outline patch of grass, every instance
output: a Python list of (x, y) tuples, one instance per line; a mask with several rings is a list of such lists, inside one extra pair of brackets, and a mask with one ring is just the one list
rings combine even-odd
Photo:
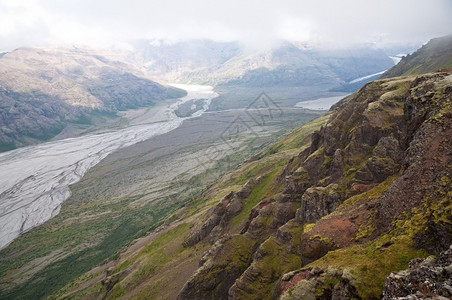
[(322, 126), (325, 126), (331, 114), (326, 114), (326, 115), (319, 117), (308, 123), (296, 129), (275, 143), (270, 146), (262, 153), (261, 157), (264, 157), (273, 154), (293, 149), (297, 149), (300, 152), (302, 147), (310, 143), (310, 140), (305, 140), (307, 137)]
[(251, 211), (253, 207), (257, 205), (260, 201), (266, 197), (270, 196), (276, 192), (275, 189), (278, 186), (275, 186), (275, 179), (282, 170), (283, 169), (277, 168), (266, 175), (260, 184), (257, 185), (250, 194), (248, 198), (242, 201), (243, 206), (241, 212), (236, 216), (231, 219), (230, 223), (230, 227), (234, 227), (242, 223), (247, 218)]
[(382, 195), (398, 176), (391, 176), (386, 179), (386, 180), (374, 187), (368, 191), (351, 197), (346, 200), (341, 204), (337, 210), (338, 212), (342, 208), (346, 207), (350, 207), (354, 206), (358, 203), (372, 199), (376, 198)]
[(384, 238), (374, 241), (362, 246), (353, 246), (348, 248), (331, 251), (320, 259), (307, 266), (326, 268), (332, 267), (344, 270), (349, 269), (355, 278), (352, 282), (356, 287), (360, 296), (364, 299), (380, 299), (386, 278), (391, 272), (406, 269), (410, 260), (417, 257), (425, 257), (428, 255), (425, 251), (416, 249), (413, 246), (411, 239), (405, 236), (391, 238), (393, 244), (384, 248), (380, 246), (388, 241)]
[(287, 232), (291, 232), (292, 238), (290, 242), (286, 244), (281, 244), (273, 237), (271, 237), (262, 243), (257, 251), (259, 254), (259, 259), (255, 259), (246, 272), (252, 274), (259, 274), (252, 282), (247, 281), (246, 289), (239, 289), (239, 299), (274, 299), (276, 295), (273, 295), (274, 288), (278, 283), (282, 275), (289, 271), (297, 269), (301, 267), (301, 260), (296, 250), (293, 254), (288, 248), (298, 247), (300, 241), (301, 229), (300, 225), (295, 227), (287, 228), (283, 229)]
[[(0, 299), (17, 299), (44, 298), (61, 288), (67, 283), (83, 274), (99, 264), (114, 257), (119, 249), (126, 246), (133, 240), (151, 231), (163, 223), (161, 219), (170, 212), (180, 208), (180, 203), (171, 203), (155, 207), (152, 211), (142, 212), (142, 216), (130, 214), (122, 216), (119, 222), (112, 219), (102, 219), (97, 223), (83, 223), (77, 226), (75, 224), (60, 231), (56, 230), (55, 234), (49, 235), (48, 231), (50, 226), (46, 228), (42, 227), (38, 230), (41, 234), (34, 233), (22, 238), (32, 247), (15, 261), (18, 267), (36, 258), (41, 257), (62, 246), (68, 244), (71, 238), (74, 246), (86, 239), (86, 235), (100, 238), (94, 233), (99, 232), (107, 233), (98, 242), (79, 251), (75, 251), (67, 256), (49, 265), (35, 274), (26, 285), (22, 285), (0, 296)], [(13, 255), (14, 247), (8, 247), (2, 252), (9, 256)], [(20, 250), (25, 245), (17, 241)], [(7, 268), (2, 266), (2, 270), (9, 270), (11, 266)], [(47, 237), (47, 241), (43, 242), (42, 237)], [(55, 224), (56, 220), (54, 219), (49, 222)]]

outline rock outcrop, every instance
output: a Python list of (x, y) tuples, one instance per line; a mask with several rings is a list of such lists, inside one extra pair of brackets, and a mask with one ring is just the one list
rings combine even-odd
[(452, 245), (449, 249), (443, 252), (436, 258), (430, 257), (423, 259), (415, 259), (411, 261), (407, 270), (391, 273), (386, 280), (385, 287), (383, 293), (383, 300), (402, 299), (452, 299)]
[[(397, 259), (404, 261), (406, 257), (445, 248), (429, 239), (427, 232), (435, 232), (435, 238), (449, 243), (451, 230), (450, 185), (452, 154), (449, 143), (452, 138), (452, 74), (440, 72), (420, 76), (379, 80), (368, 84), (332, 113), (328, 123), (311, 136), (311, 145), (291, 159), (274, 181), (272, 188), (251, 211), (239, 232), (231, 231), (230, 227), (223, 225), (215, 231), (216, 224), (226, 224), (229, 216), (240, 212), (238, 204), (231, 207), (234, 197), (239, 197), (243, 206), (257, 185), (247, 184), (249, 191), (232, 193), (208, 213), (208, 218), (200, 230), (193, 230), (188, 246), (205, 239), (219, 249), (209, 256), (201, 267), (186, 284), (180, 295), (180, 299), (201, 299), (211, 297), (218, 299), (270, 298), (293, 299), (361, 299), (378, 297), (383, 287), (374, 282), (371, 289), (362, 289), (366, 284), (360, 276), (361, 272), (377, 272), (369, 267), (344, 268), (343, 263), (332, 259), (329, 254), (340, 250), (360, 252), (374, 243), (381, 245), (376, 251), (383, 256), (402, 246), (410, 253)], [(412, 213), (418, 218), (426, 218), (428, 226), (406, 225)], [(378, 282), (382, 282), (392, 269), (388, 263), (383, 263), (385, 272), (379, 273)], [(387, 237), (404, 240), (398, 244)], [(362, 260), (367, 260), (367, 254), (359, 254)], [(210, 281), (208, 287), (200, 283)], [(312, 263), (319, 267), (309, 267)]]

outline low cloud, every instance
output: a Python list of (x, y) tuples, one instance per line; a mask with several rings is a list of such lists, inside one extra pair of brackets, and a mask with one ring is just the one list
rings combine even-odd
[(398, 42), (422, 42), (434, 37), (451, 33), (452, 23), (452, 1), (446, 0), (401, 0), (397, 1), (381, 0), (346, 0), (338, 1), (330, 0), (310, 1), (288, 0), (260, 1), (252, 0), (246, 1), (230, 0), (226, 1), (196, 0), (189, 1), (177, 0), (158, 1), (138, 0), (123, 1), (119, 0), (64, 0), (1, 0), (0, 5), (0, 50), (10, 50), (17, 47), (28, 46), (71, 44), (104, 47), (123, 44), (132, 39), (162, 39), (175, 40), (205, 38), (221, 41), (237, 40), (256, 45), (264, 45), (280, 39), (336, 44), (346, 44), (364, 42), (384, 44)]

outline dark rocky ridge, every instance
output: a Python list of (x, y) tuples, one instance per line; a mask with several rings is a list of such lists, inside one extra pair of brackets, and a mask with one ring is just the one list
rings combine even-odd
[[(181, 291), (179, 299), (214, 299), (276, 298), (284, 291), (284, 298), (294, 298), (311, 293), (316, 299), (348, 299), (353, 295), (357, 298), (374, 298), (377, 291), (363, 292), (358, 276), (328, 261), (331, 269), (309, 267), (287, 275), (283, 274), (321, 260), (329, 252), (334, 253), (336, 249), (351, 249), (360, 245), (365, 246), (397, 231), (411, 240), (409, 249), (423, 249), (429, 253), (437, 253), (452, 244), (451, 207), (448, 192), (452, 161), (452, 153), (449, 142), (452, 138), (452, 75), (445, 73), (435, 73), (416, 77), (379, 80), (368, 84), (333, 112), (327, 125), (312, 135), (311, 146), (292, 159), (272, 184), (275, 188), (254, 207), (239, 233), (228, 231), (231, 226), (227, 221), (211, 227), (208, 220), (198, 232), (194, 231), (185, 245), (189, 246), (210, 236), (208, 240), (213, 245), (202, 261), (202, 265)], [(416, 216), (429, 219), (428, 227), (397, 228), (394, 222), (415, 210), (419, 212)], [(424, 207), (439, 207), (434, 218), (428, 217), (431, 212)], [(229, 201), (230, 194), (217, 207)], [(215, 226), (222, 227), (213, 234)], [(430, 236), (426, 232), (434, 233), (434, 238)], [(239, 213), (239, 205), (234, 213)], [(392, 247), (389, 241), (386, 247)]]

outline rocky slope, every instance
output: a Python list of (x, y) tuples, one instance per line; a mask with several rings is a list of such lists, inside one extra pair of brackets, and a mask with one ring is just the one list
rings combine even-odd
[(91, 51), (76, 48), (70, 49), (53, 48), (41, 49), (21, 48), (5, 54), (0, 59), (0, 151), (14, 148), (53, 137), (69, 124), (86, 125), (96, 121), (101, 121), (115, 116), (115, 111), (150, 105), (164, 99), (178, 97), (184, 95), (183, 91), (172, 88), (166, 87), (147, 79), (145, 75), (131, 66), (117, 61), (106, 58)]
[(448, 250), (441, 252), (437, 258), (429, 257), (425, 259), (415, 259), (409, 262), (409, 269), (392, 273), (386, 280), (385, 287), (382, 300), (399, 299), (422, 299), (426, 298), (443, 299), (452, 299), (452, 245)]
[(452, 137), (451, 117), (452, 75), (444, 72), (420, 76), (376, 81), (367, 85), (333, 113), (325, 127), (312, 135), (311, 145), (292, 159), (272, 183), (270, 189), (259, 197), (259, 201), (237, 233), (231, 232), (227, 216), (237, 210), (234, 198), (222, 200), (223, 211), (221, 220), (207, 235), (205, 230), (210, 228), (216, 212), (211, 212), (206, 224), (193, 231), (187, 242), (206, 237), (213, 247), (202, 261), (202, 265), (186, 284), (179, 295), (179, 299), (216, 299), (281, 298), (294, 298), (307, 297), (323, 299), (359, 298), (370, 299), (380, 297), (385, 277), (392, 271), (402, 268), (412, 258), (429, 253), (436, 254), (448, 247), (452, 242), (450, 178), (452, 155), (449, 142)]
[(406, 269), (411, 259), (439, 254), (452, 244), (452, 201), (451, 184), (452, 160), (452, 73), (437, 72), (422, 75), (378, 80), (370, 83), (348, 98), (327, 117), (299, 129), (267, 149), (205, 191), (203, 195), (172, 216), (177, 222), (170, 222), (146, 242), (139, 240), (113, 262), (90, 272), (59, 292), (58, 297), (85, 297), (89, 299), (113, 298), (220, 299), (375, 299), (382, 297), (386, 278), (393, 272)]
[(413, 53), (402, 58), (402, 60), (395, 66), (384, 73), (380, 78), (388, 78), (397, 76), (423, 74), (421, 73), (432, 72), (444, 68), (452, 68), (452, 35), (433, 39)]

